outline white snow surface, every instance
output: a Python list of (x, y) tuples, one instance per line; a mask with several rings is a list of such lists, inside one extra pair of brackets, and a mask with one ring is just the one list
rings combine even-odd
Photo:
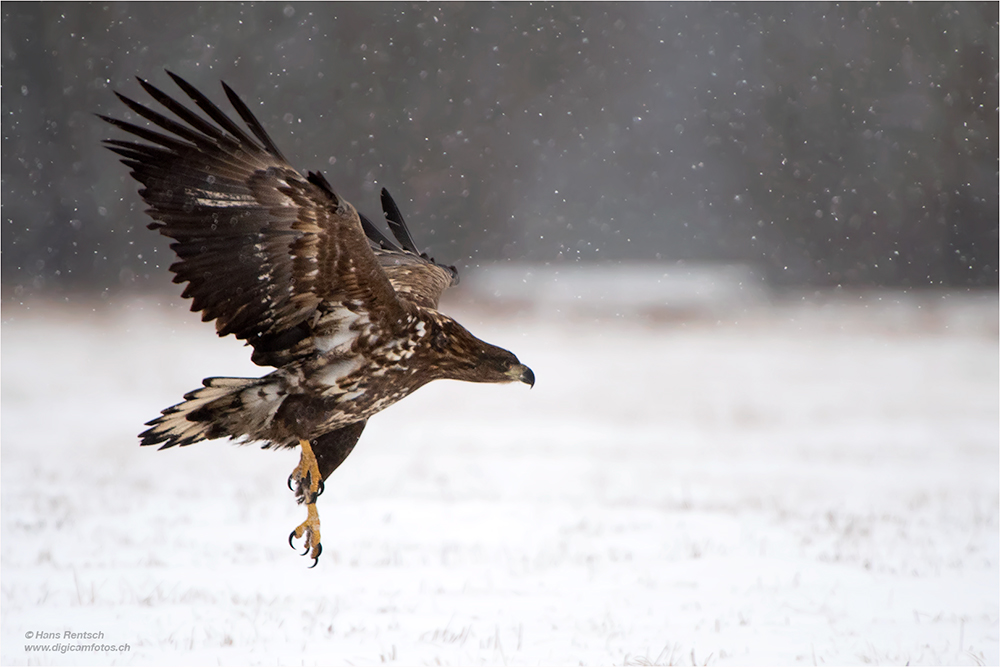
[[(297, 451), (264, 451), (217, 440), (162, 452), (137, 446), (141, 425), (212, 375), (262, 375), (238, 340), (221, 340), (183, 304), (124, 299), (89, 307), (36, 302), (4, 307), (2, 334), (2, 664), (245, 664), (278, 665), (360, 664), (997, 664), (1000, 615), (998, 499), (1000, 472), (1000, 367), (997, 295), (883, 293), (768, 300), (712, 317), (546, 315), (545, 309), (459, 304), (443, 308), (480, 337), (513, 350), (537, 375), (535, 388), (437, 382), (373, 418), (355, 451), (331, 477), (319, 502), (324, 552), (315, 569), (287, 545), (287, 535), (306, 515), (284, 483), (299, 459)], [(103, 632), (97, 643), (123, 650), (27, 652), (40, 632)], [(65, 640), (71, 649), (93, 641)]]

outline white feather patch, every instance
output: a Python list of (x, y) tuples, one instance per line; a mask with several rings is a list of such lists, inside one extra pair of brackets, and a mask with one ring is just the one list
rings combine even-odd
[(335, 325), (336, 330), (333, 334), (325, 336), (318, 336), (314, 338), (314, 343), (318, 351), (322, 353), (329, 353), (337, 351), (348, 351), (353, 343), (361, 334), (362, 328), (371, 323), (369, 317), (364, 313), (358, 314), (345, 309)]
[(332, 387), (338, 387), (339, 381), (352, 373), (361, 367), (365, 360), (360, 356), (354, 356), (332, 362), (323, 368), (316, 374), (315, 378), (320, 383)]
[(257, 206), (259, 202), (251, 195), (203, 190), (195, 188), (185, 188), (185, 195), (193, 198), (195, 204), (200, 206), (220, 208), (227, 208), (237, 206)]
[(340, 400), (352, 400), (358, 398), (366, 393), (366, 389), (360, 389), (358, 390), (352, 391), (345, 393), (341, 396)]

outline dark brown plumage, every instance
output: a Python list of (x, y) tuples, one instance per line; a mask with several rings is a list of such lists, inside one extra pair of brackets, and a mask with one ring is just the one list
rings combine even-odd
[(140, 78), (141, 87), (178, 120), (117, 94), (127, 107), (159, 129), (101, 116), (106, 121), (143, 141), (110, 139), (105, 142), (132, 171), (153, 222), (148, 226), (175, 241), (174, 283), (186, 283), (183, 294), (206, 322), (214, 320), (218, 336), (233, 335), (253, 347), (252, 361), (277, 369), (261, 378), (210, 378), (151, 422), (141, 435), (142, 445), (181, 446), (222, 436), (269, 446), (302, 448), (302, 460), (290, 478), (300, 502), (307, 504), (310, 516), (289, 538), (306, 538), (306, 551), (317, 559), (321, 550), (316, 500), (324, 481), (350, 453), (371, 416), (434, 379), (534, 383), (533, 373), (508, 351), (479, 340), (452, 319), (436, 311), (441, 292), (457, 282), (457, 272), (418, 252), (401, 214), (387, 191), (382, 191), (382, 207), (396, 245), (336, 192), (321, 174), (310, 172), (304, 177), (290, 166), (242, 100), (223, 82), (228, 99), (249, 130), (248, 134), (188, 82), (167, 72), (209, 121)]

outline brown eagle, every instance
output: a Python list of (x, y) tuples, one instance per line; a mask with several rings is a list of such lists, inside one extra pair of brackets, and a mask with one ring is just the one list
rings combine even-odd
[(149, 227), (170, 238), (178, 260), (170, 267), (176, 283), (187, 283), (183, 293), (205, 322), (214, 320), (219, 337), (231, 334), (253, 347), (252, 362), (277, 369), (260, 378), (212, 377), (152, 421), (140, 436), (142, 445), (185, 446), (203, 440), (226, 437), (281, 448), (301, 447), (301, 459), (287, 481), (308, 511), (307, 519), (290, 533), (289, 542), (302, 538), (315, 567), (322, 549), (316, 501), (327, 478), (352, 451), (370, 417), (434, 379), (500, 383), (518, 381), (534, 385), (534, 373), (508, 351), (480, 340), (437, 308), (441, 292), (458, 281), (455, 268), (440, 265), (417, 249), (402, 216), (386, 189), (381, 192), (382, 209), (398, 247), (335, 191), (319, 172), (302, 175), (291, 167), (244, 102), (223, 82), (224, 93), (249, 130), (250, 135), (187, 81), (167, 72), (209, 121), (140, 78), (141, 87), (175, 119), (115, 93), (130, 110), (165, 132), (103, 116), (99, 117), (143, 141), (105, 140), (143, 187), (139, 191), (153, 220)]

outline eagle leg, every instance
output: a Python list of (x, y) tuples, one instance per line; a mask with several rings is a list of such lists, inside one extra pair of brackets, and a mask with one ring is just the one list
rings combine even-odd
[[(310, 504), (315, 503), (317, 497), (323, 492), (325, 485), (319, 470), (319, 465), (310, 441), (305, 439), (300, 439), (299, 442), (301, 451), (300, 462), (289, 476), (288, 481), (288, 487), (295, 492), (299, 503)], [(296, 488), (291, 487), (294, 481)]]
[(300, 461), (298, 465), (289, 477), (289, 487), (293, 479), (297, 483), (296, 495), (300, 502), (307, 505), (307, 519), (289, 534), (289, 544), (294, 547), (293, 540), (305, 537), (303, 556), (310, 552), (314, 562), (311, 567), (315, 567), (322, 550), (320, 542), (320, 521), (316, 505), (316, 499), (323, 489), (323, 481), (319, 470), (319, 466), (310, 442), (306, 439), (299, 439), (301, 452)]

